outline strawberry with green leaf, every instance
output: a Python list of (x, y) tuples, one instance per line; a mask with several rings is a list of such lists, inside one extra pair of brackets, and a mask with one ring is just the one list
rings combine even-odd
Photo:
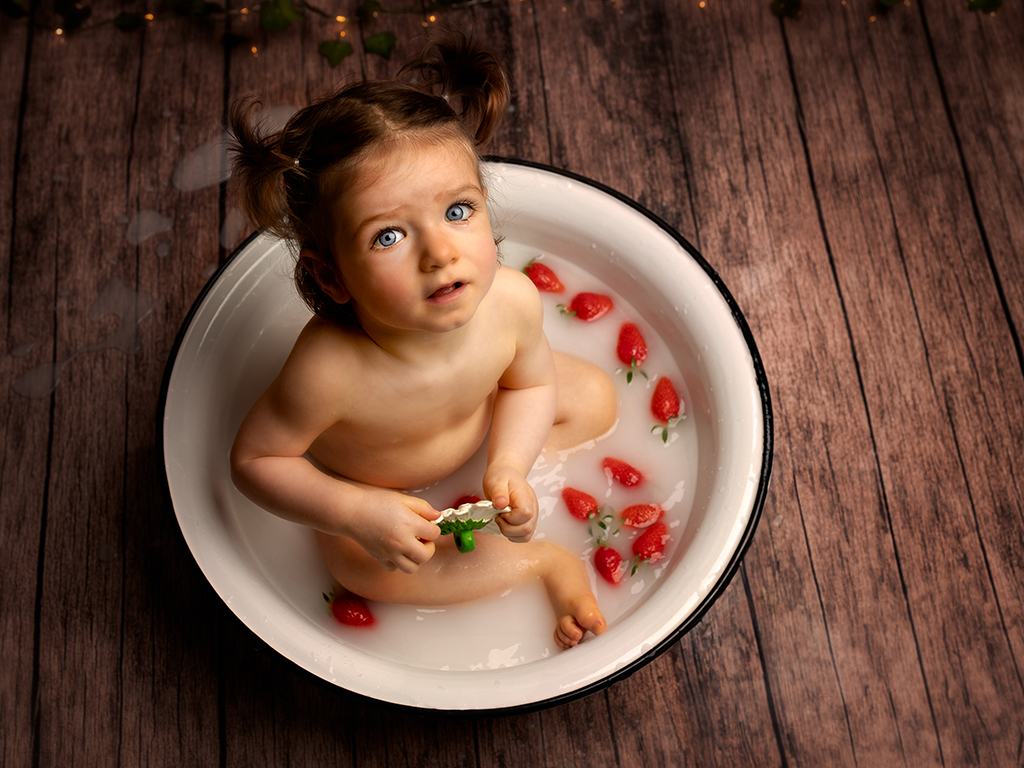
[(350, 592), (343, 590), (337, 594), (322, 594), (328, 604), (333, 617), (341, 623), (350, 626), (368, 627), (375, 624), (375, 620), (364, 599)]
[(662, 376), (656, 383), (651, 402), (651, 410), (656, 419), (661, 423), (654, 426), (650, 432), (657, 434), (661, 433), (662, 441), (667, 443), (670, 429), (676, 425), (685, 415), (685, 407), (669, 377)]
[(647, 378), (647, 374), (640, 367), (647, 358), (648, 350), (645, 340), (640, 330), (634, 323), (626, 322), (621, 326), (617, 344), (617, 355), (620, 361), (628, 368), (618, 370), (625, 370), (627, 383), (631, 383), (635, 371)]
[(634, 556), (634, 563), (631, 571), (631, 575), (635, 574), (640, 565), (644, 563), (656, 563), (664, 557), (670, 537), (667, 527), (664, 522), (657, 521), (645, 530), (632, 544), (632, 552)]
[(571, 301), (567, 309), (564, 305), (558, 305), (563, 314), (574, 316), (583, 321), (592, 322), (602, 317), (614, 308), (614, 304), (611, 298), (602, 294), (584, 292), (576, 295)]
[(563, 293), (565, 289), (563, 285), (555, 273), (545, 264), (536, 261), (532, 261), (525, 266), (523, 270), (540, 292)]
[(585, 521), (597, 516), (599, 508), (597, 500), (591, 495), (583, 491), (569, 487), (562, 490), (562, 498), (569, 512), (578, 519)]

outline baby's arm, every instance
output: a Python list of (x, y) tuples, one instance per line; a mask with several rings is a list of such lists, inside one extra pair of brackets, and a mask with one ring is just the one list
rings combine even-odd
[(336, 478), (319, 470), (302, 456), (313, 441), (332, 424), (324, 422), (324, 408), (313, 407), (326, 401), (317, 397), (316, 375), (310, 380), (302, 380), (301, 371), (292, 370), (286, 363), (285, 369), (252, 408), (239, 429), (231, 453), (232, 476), (236, 485), (246, 496), (265, 509), (281, 517), (333, 535), (345, 536), (354, 540), (386, 568), (411, 573), (433, 556), (435, 539), (441, 534), (431, 521), (439, 515), (427, 502), (395, 491), (367, 486)]
[(483, 491), (497, 507), (511, 506), (512, 510), (498, 518), (498, 524), (505, 536), (514, 541), (527, 541), (532, 537), (537, 521), (537, 501), (535, 493), (526, 479), (550, 432), (555, 415), (557, 395), (554, 363), (550, 347), (542, 329), (543, 311), (538, 294), (529, 279), (519, 273), (513, 273), (517, 276), (511, 303), (515, 320), (512, 326), (516, 334), (516, 351), (514, 359), (500, 379), (494, 407), (487, 469), (484, 476)]

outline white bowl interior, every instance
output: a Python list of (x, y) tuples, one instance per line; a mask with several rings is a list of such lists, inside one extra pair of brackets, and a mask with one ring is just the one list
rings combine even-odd
[[(503, 710), (542, 706), (589, 692), (646, 662), (699, 616), (724, 588), (757, 523), (770, 465), (770, 415), (762, 372), (739, 316), (696, 255), (650, 217), (610, 192), (553, 171), (510, 163), (486, 163), (492, 217), (505, 239), (501, 249), (510, 254), (544, 251), (571, 262), (608, 285), (642, 313), (644, 321), (664, 340), (683, 377), (698, 455), (684, 528), (655, 585), (605, 633), (567, 651), (509, 666), (498, 660), (475, 671), (438, 668), (348, 642), (316, 598), (331, 582), (309, 532), (258, 510), (236, 491), (229, 477), (228, 454), (237, 426), (252, 403), (276, 374), (309, 314), (291, 283), (292, 256), (283, 242), (261, 235), (247, 242), (209, 284), (183, 328), (166, 378), (162, 426), (165, 465), (171, 498), (182, 532), (203, 573), (231, 610), (264, 641), (304, 669), (343, 688), (388, 703), (439, 710)], [(500, 605), (460, 607), (473, 621), (506, 638), (516, 635), (517, 614), (535, 609), (537, 596), (526, 590)], [(405, 627), (413, 633), (424, 616), (412, 615)]]

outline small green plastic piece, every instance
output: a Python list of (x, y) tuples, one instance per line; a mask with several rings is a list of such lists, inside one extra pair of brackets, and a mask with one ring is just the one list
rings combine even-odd
[(445, 521), (439, 524), (442, 535), (453, 534), (457, 549), (461, 553), (467, 553), (475, 550), (475, 541), (473, 531), (484, 527), (491, 521), (467, 519), (469, 520), (453, 520)]

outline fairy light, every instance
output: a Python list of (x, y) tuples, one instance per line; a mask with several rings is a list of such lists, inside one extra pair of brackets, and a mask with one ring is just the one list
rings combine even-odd
[(246, 15), (249, 13), (249, 9), (247, 7), (243, 7), (240, 11), (241, 16), (242, 15)]
[(428, 17), (428, 21), (432, 23), (436, 22), (437, 18), (436, 15), (431, 15)]
[(347, 33), (346, 30), (341, 30), (339, 34), (339, 37), (343, 38), (345, 37)]
[(144, 15), (144, 19), (147, 21), (153, 21), (155, 17), (154, 18), (154, 14), (150, 13), (148, 13)]
[(258, 51), (257, 46), (253, 45), (251, 48), (251, 52), (254, 57), (258, 57)]
[(58, 28), (56, 29), (55, 30), (55, 35), (59, 36), (63, 35), (64, 32), (62, 28)]
[(345, 16), (341, 15), (340, 15), (336, 17), (336, 21), (339, 23), (345, 23), (347, 20)]
[(699, 2), (699, 6), (702, 10), (703, 9), (706, 7), (706, 3), (705, 0), (701, 0), (700, 4)]

